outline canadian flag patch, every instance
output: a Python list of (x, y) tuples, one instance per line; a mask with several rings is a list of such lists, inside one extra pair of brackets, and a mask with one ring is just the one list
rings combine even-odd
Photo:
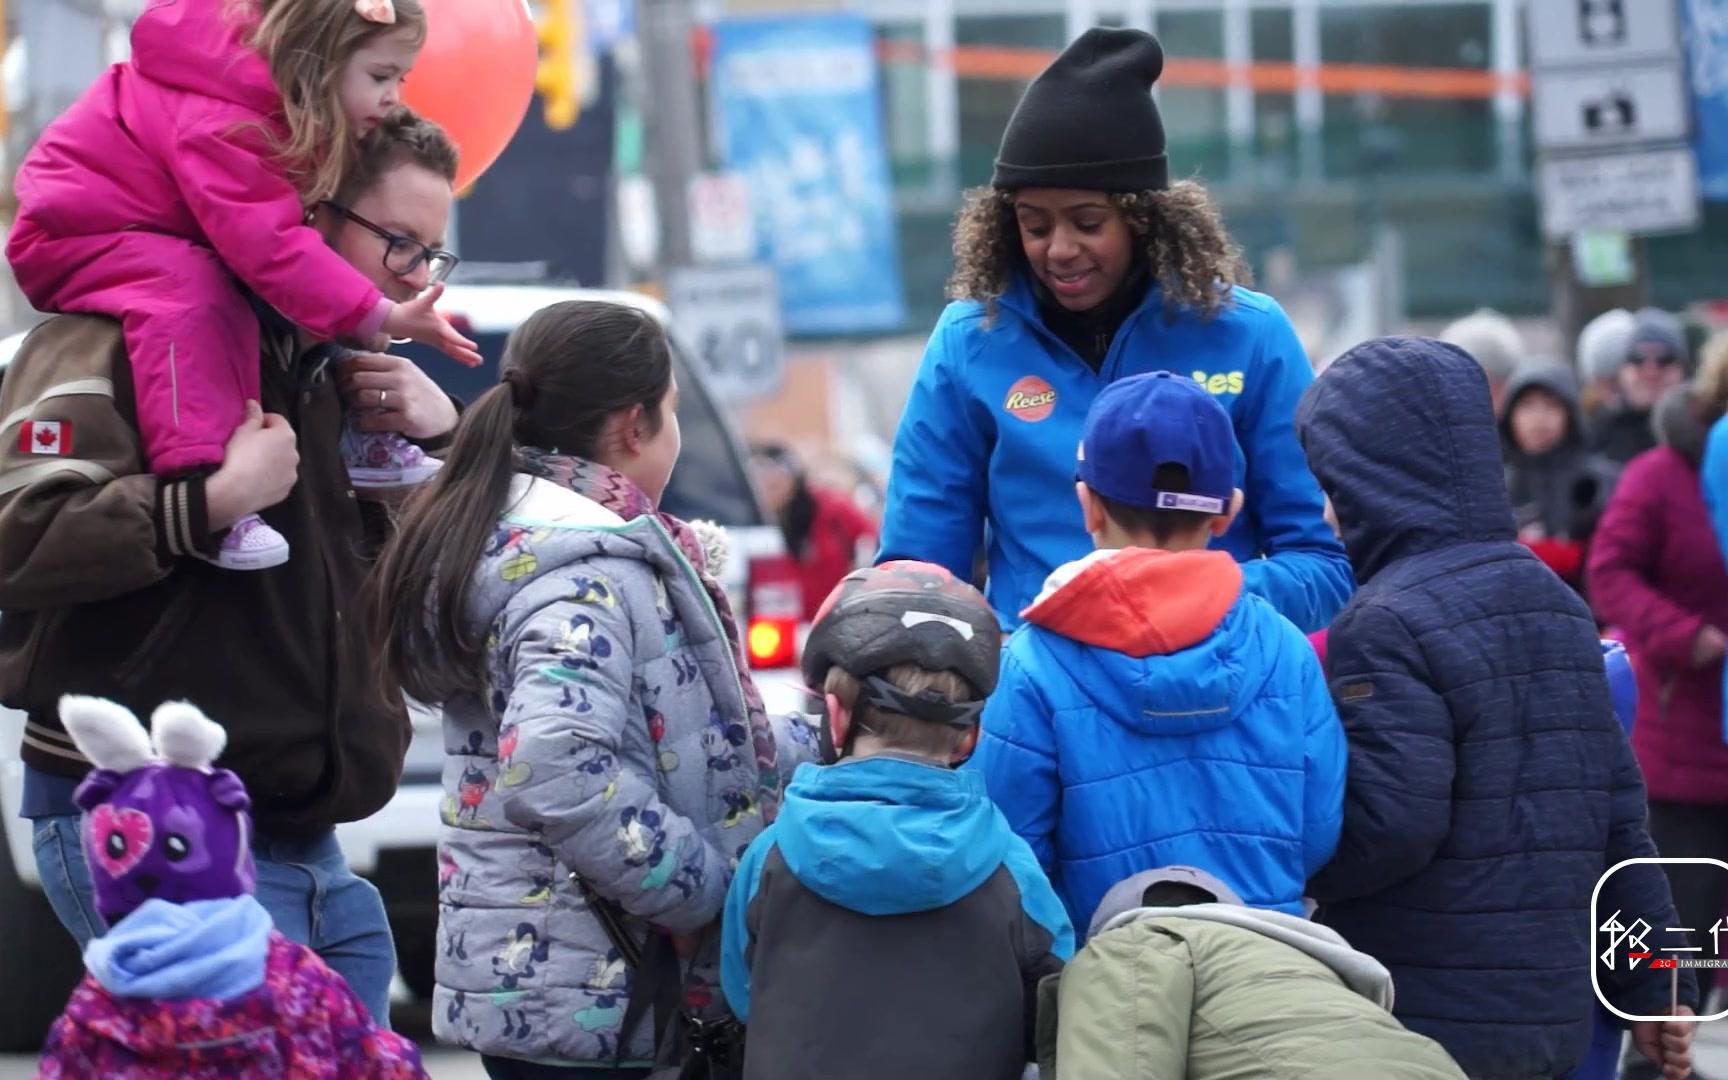
[(19, 447), (20, 453), (60, 456), (70, 454), (73, 431), (70, 421), (26, 421), (21, 426)]

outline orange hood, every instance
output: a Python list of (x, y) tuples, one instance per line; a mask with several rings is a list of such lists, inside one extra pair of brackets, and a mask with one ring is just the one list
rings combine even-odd
[(1041, 595), (1021, 614), (1024, 619), (1070, 639), (1137, 658), (1174, 653), (1191, 647), (1209, 638), (1239, 599), (1243, 585), (1243, 572), (1229, 553), (1216, 551), (1171, 552), (1141, 548), (1099, 551), (1057, 569), (1047, 580)]

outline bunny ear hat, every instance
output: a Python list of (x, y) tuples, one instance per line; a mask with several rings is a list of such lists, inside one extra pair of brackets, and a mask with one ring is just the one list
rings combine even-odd
[(151, 899), (179, 903), (237, 897), (252, 893), (256, 880), (250, 844), (249, 798), (238, 776), (214, 765), (226, 744), (225, 730), (190, 703), (168, 702), (154, 710), (149, 731), (128, 707), (106, 699), (71, 695), (60, 699), (61, 719), (74, 744), (96, 767), (79, 786), (73, 798), (84, 811), (82, 834), (99, 912), (113, 923)]
[(149, 765), (164, 764), (209, 771), (225, 746), (226, 731), (193, 705), (183, 702), (164, 703), (155, 710), (148, 735), (138, 717), (123, 705), (106, 699), (68, 694), (59, 701), (62, 724), (79, 750), (98, 768), (123, 774)]

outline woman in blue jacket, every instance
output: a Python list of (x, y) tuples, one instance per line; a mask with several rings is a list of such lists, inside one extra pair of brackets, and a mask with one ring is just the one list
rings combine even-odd
[(1092, 550), (1073, 492), (1076, 447), (1089, 405), (1106, 384), (1130, 375), (1163, 369), (1193, 376), (1230, 412), (1239, 445), (1235, 479), (1247, 498), (1245, 511), (1219, 544), (1245, 565), (1246, 585), (1307, 632), (1326, 625), (1350, 596), (1354, 581), (1342, 547), (1322, 517), (1322, 497), (1293, 431), (1294, 410), (1313, 373), (1295, 332), (1275, 300), (1236, 285), (1248, 274), (1206, 191), (1194, 182), (1169, 180), (1162, 123), (1149, 91), (1164, 66), (1162, 50), (1153, 36), (1134, 30), (1090, 29), (1028, 88), (1006, 130), (992, 186), (969, 193), (956, 227), (952, 302), (934, 330), (896, 438), (880, 558), (926, 560), (969, 578), (977, 548), (987, 543), (990, 601), (1011, 630), (1052, 571)]

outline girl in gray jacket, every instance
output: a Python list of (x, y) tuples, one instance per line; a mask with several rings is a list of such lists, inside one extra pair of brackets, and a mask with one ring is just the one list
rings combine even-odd
[[(634, 975), (595, 910), (620, 911), (622, 931), (651, 953), (672, 943), (687, 957), (719, 914), (738, 857), (776, 813), (783, 780), (811, 748), (770, 725), (750, 676), (726, 596), (708, 571), (705, 547), (690, 526), (655, 508), (679, 455), (678, 396), (666, 334), (651, 315), (615, 304), (569, 301), (538, 311), (513, 334), (502, 362), (502, 381), (467, 410), (438, 478), (413, 501), (376, 571), (373, 611), (377, 639), (385, 643), (385, 676), (420, 701), (443, 704), (446, 749), (435, 1033), (479, 1052), (494, 1080), (555, 1074), (546, 1065), (576, 1066), (580, 1077), (637, 1076), (654, 1054), (653, 1023), (624, 1025)], [(683, 988), (685, 1004), (700, 1007), (714, 999), (712, 969), (699, 954)]]

